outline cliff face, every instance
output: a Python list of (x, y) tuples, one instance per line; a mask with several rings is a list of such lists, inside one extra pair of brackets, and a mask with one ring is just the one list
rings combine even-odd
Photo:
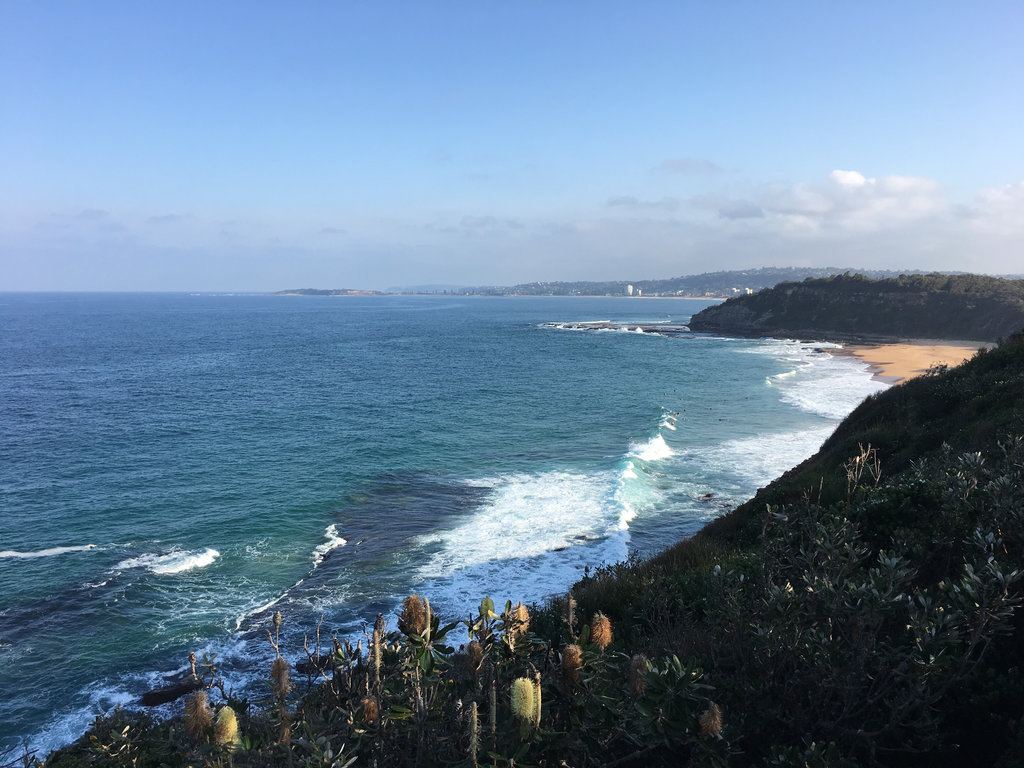
[(894, 279), (872, 280), (859, 275), (807, 280), (801, 283), (784, 283), (752, 295), (738, 297), (704, 310), (693, 317), (689, 324), (693, 331), (743, 336), (780, 336), (845, 340), (861, 338), (901, 338), (964, 339), (992, 342), (1024, 329), (1024, 281), (965, 275), (933, 275), (910, 275)]

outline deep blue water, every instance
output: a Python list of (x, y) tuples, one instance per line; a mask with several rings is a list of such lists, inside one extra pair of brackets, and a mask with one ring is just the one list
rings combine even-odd
[(301, 636), (324, 614), (324, 633), (352, 634), (413, 590), (426, 595), (441, 615), (462, 616), (482, 598), (535, 600), (564, 590), (590, 566), (657, 551), (702, 525), (811, 453), (859, 400), (880, 387), (861, 364), (793, 342), (556, 329), (543, 323), (588, 320), (682, 322), (710, 301), (612, 298), (293, 297), (162, 294), (1, 294), (0, 299), (0, 749), (26, 738), (43, 751), (77, 737), (99, 711), (130, 702), (185, 666), (189, 650), (218, 652), (228, 683), (244, 691), (268, 650), (263, 632), (274, 610), (283, 611), (291, 655), (301, 656)]

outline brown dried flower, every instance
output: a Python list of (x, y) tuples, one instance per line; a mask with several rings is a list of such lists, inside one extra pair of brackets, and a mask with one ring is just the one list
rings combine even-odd
[(562, 668), (563, 676), (566, 682), (577, 682), (579, 679), (579, 671), (582, 665), (583, 658), (581, 647), (575, 644), (571, 644), (564, 647), (562, 651)]
[(466, 651), (469, 661), (469, 668), (471, 673), (475, 675), (480, 668), (483, 660), (484, 653), (481, 645), (478, 641), (474, 640), (466, 646)]
[(412, 594), (405, 598), (399, 620), (399, 627), (401, 631), (407, 634), (419, 635), (425, 631), (427, 618), (426, 606), (422, 598), (418, 595)]
[(369, 724), (377, 722), (380, 717), (379, 701), (374, 697), (368, 696), (362, 699), (360, 703), (363, 711), (363, 722)]
[(639, 697), (643, 693), (646, 681), (644, 675), (650, 668), (650, 663), (646, 656), (642, 654), (636, 654), (631, 658), (627, 677), (630, 690), (632, 691), (633, 695)]
[(274, 661), (271, 667), (271, 677), (274, 683), (274, 688), (275, 696), (279, 699), (284, 699), (292, 689), (292, 684), (290, 678), (290, 666), (288, 661), (283, 657), (278, 656)]
[(513, 608), (511, 612), (511, 624), (509, 630), (510, 634), (515, 638), (520, 638), (527, 632), (530, 622), (530, 615), (528, 610), (522, 602), (518, 602)]
[(212, 713), (208, 705), (207, 691), (201, 690), (192, 694), (185, 702), (185, 728), (189, 735), (197, 742), (207, 740), (212, 722)]
[(591, 623), (591, 642), (602, 650), (611, 644), (613, 638), (612, 625), (609, 619), (600, 611), (594, 614)]
[(721, 711), (716, 703), (710, 702), (707, 710), (701, 714), (699, 721), (700, 735), (706, 738), (719, 737), (721, 733), (723, 725), (723, 720)]

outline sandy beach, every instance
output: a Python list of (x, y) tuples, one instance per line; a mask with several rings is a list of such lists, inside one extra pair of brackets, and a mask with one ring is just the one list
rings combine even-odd
[(870, 366), (876, 379), (893, 384), (921, 375), (929, 369), (941, 365), (953, 367), (972, 357), (981, 348), (994, 346), (985, 342), (953, 340), (910, 340), (900, 343), (865, 345), (846, 345), (841, 353), (855, 356)]

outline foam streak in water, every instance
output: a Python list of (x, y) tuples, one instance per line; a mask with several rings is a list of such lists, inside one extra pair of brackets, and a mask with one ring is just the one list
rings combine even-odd
[(164, 553), (153, 553), (142, 555), (122, 561), (116, 566), (116, 570), (125, 570), (137, 568), (141, 568), (155, 574), (162, 575), (174, 574), (193, 569), (205, 567), (213, 563), (220, 554), (217, 550), (207, 548), (203, 550), (185, 551), (175, 549)]
[(23, 552), (11, 550), (0, 551), (0, 558), (17, 558), (28, 559), (53, 556), (72, 552), (92, 550), (97, 546), (93, 544), (86, 545), (57, 547), (28, 552)]

